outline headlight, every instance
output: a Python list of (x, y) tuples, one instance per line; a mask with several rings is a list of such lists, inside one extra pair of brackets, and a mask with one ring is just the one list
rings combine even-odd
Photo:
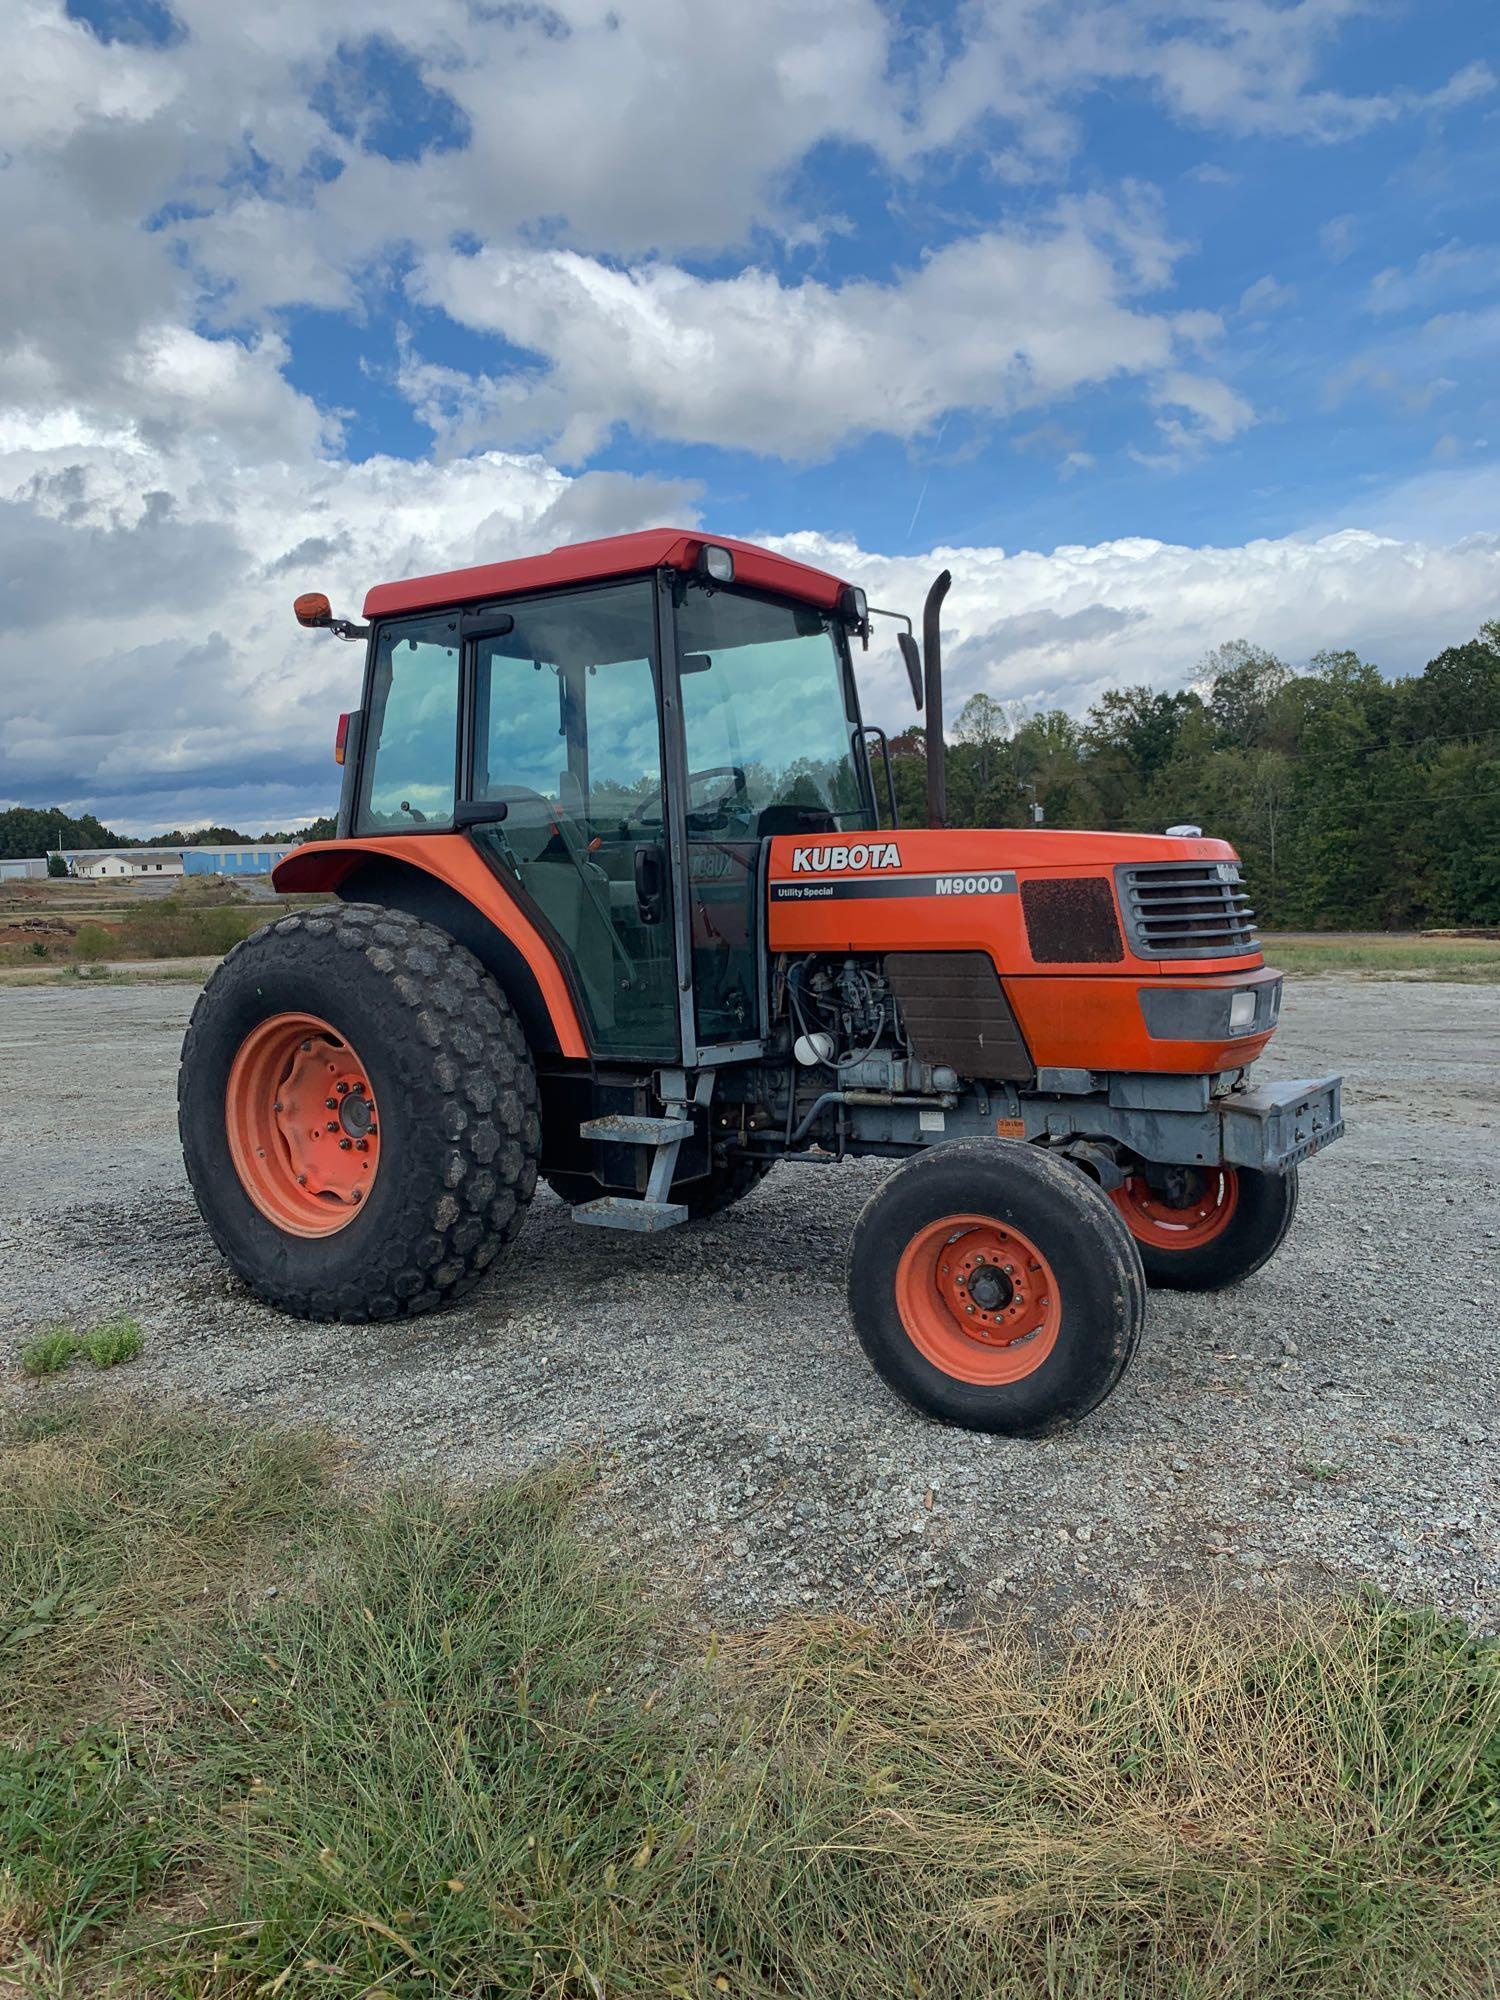
[(1254, 989), (1245, 989), (1235, 993), (1230, 1001), (1229, 1026), (1231, 1033), (1242, 1033), (1254, 1024), (1257, 1007), (1257, 997)]

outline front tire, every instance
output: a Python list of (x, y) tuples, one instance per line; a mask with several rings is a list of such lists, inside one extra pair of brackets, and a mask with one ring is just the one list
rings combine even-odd
[(1144, 1321), (1146, 1287), (1131, 1235), (1105, 1195), (1073, 1166), (1023, 1144), (978, 1138), (946, 1143), (898, 1168), (865, 1207), (853, 1232), (848, 1294), (856, 1331), (873, 1367), (901, 1398), (942, 1421), (978, 1431), (1025, 1437), (1044, 1436), (1081, 1420), (1111, 1392), (1135, 1351)]
[(1112, 1197), (1137, 1243), (1148, 1282), (1156, 1288), (1202, 1291), (1221, 1289), (1240, 1282), (1265, 1265), (1280, 1248), (1296, 1215), (1299, 1184), (1295, 1167), (1280, 1175), (1224, 1165), (1213, 1169), (1181, 1169), (1155, 1189), (1136, 1173)]
[(301, 1317), (360, 1322), (420, 1314), (468, 1292), (517, 1235), (535, 1185), (540, 1133), (535, 1072), (518, 1022), (497, 982), (446, 933), (403, 912), (350, 903), (290, 914), (238, 944), (208, 982), (189, 1020), (179, 1077), (179, 1126), (189, 1180), (213, 1239), (239, 1276), (267, 1302)]

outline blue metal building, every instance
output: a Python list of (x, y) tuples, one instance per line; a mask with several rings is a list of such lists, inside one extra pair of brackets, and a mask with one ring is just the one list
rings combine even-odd
[(297, 843), (248, 843), (243, 845), (209, 846), (187, 846), (180, 851), (185, 875), (218, 875), (229, 876), (266, 875)]

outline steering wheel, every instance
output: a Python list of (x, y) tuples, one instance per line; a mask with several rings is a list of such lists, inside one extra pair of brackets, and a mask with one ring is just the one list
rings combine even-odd
[[(731, 764), (690, 770), (687, 779), (687, 812), (689, 817), (713, 815), (719, 819), (732, 801), (746, 796), (748, 791), (745, 769)], [(644, 823), (656, 823), (662, 819), (663, 795), (660, 786), (642, 803), (637, 816)], [(694, 788), (717, 778), (730, 780), (728, 787), (718, 796), (694, 805)]]

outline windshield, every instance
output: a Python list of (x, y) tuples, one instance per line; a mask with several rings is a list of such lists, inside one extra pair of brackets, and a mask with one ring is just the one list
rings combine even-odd
[(721, 822), (748, 836), (874, 825), (855, 757), (839, 640), (832, 620), (814, 608), (772, 601), (696, 584), (689, 586), (678, 615), (678, 642), (689, 783), (689, 826), (720, 802)]

